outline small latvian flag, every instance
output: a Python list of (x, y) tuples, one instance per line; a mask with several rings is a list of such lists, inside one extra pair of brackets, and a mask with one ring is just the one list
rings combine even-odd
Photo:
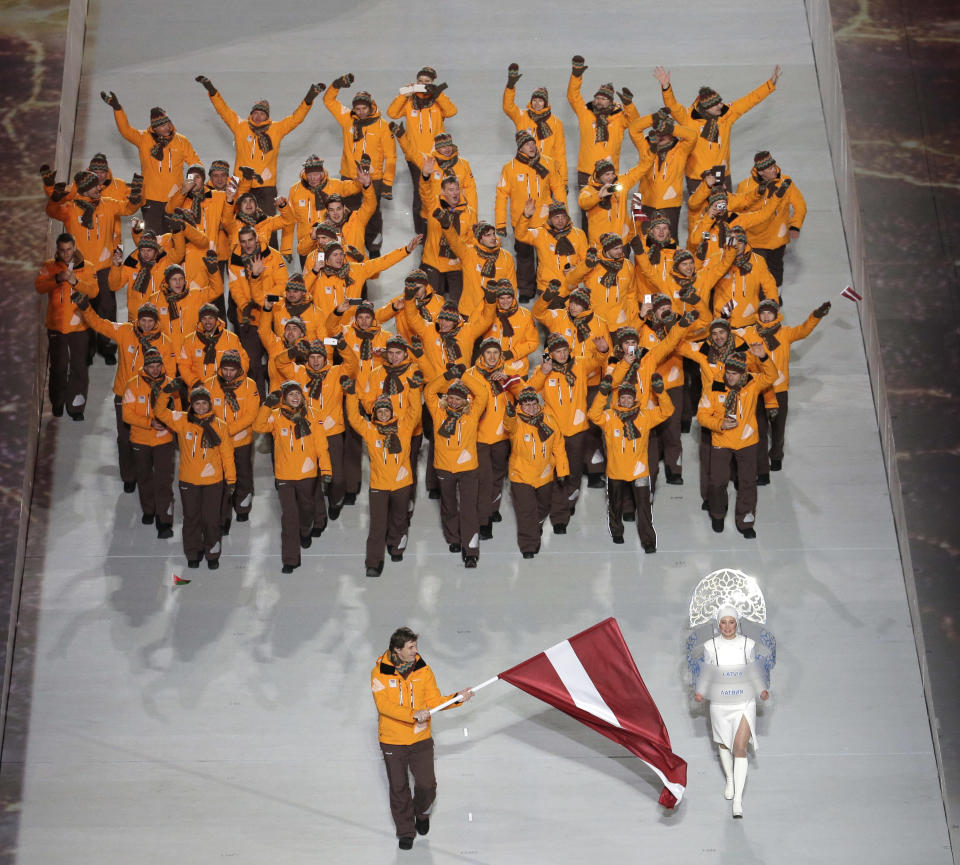
[(191, 583), (191, 580), (181, 578), (179, 575), (175, 574), (173, 576), (173, 585), (176, 586), (185, 585)]
[(852, 286), (848, 285), (841, 291), (841, 296), (851, 301), (858, 302), (862, 300), (862, 295), (857, 292)]

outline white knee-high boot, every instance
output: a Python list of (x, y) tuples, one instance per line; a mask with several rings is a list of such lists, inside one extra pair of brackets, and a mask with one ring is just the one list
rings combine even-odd
[(734, 789), (733, 793), (732, 812), (733, 817), (743, 817), (742, 799), (748, 767), (748, 761), (747, 757), (734, 757), (733, 762), (733, 781)]
[(720, 760), (726, 780), (724, 788), (723, 795), (726, 800), (731, 800), (734, 795), (734, 778), (733, 774), (734, 768), (734, 759), (731, 751), (721, 746), (718, 750)]

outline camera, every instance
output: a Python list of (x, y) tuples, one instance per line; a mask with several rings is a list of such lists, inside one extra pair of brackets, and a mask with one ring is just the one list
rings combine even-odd
[(279, 295), (273, 294), (267, 294), (264, 299), (271, 304), (278, 303), (281, 299)]

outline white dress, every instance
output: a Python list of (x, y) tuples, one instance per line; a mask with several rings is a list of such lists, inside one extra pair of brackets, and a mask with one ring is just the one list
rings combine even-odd
[[(756, 728), (756, 699), (752, 699), (739, 703), (719, 703), (711, 701), (710, 711), (713, 739), (733, 751), (735, 736), (742, 718), (746, 718), (750, 731), (750, 740), (755, 752), (758, 748), (755, 732)], [(721, 666), (743, 665), (753, 660), (755, 641), (738, 633), (734, 638), (729, 639), (719, 636), (704, 643), (704, 659), (706, 663)]]

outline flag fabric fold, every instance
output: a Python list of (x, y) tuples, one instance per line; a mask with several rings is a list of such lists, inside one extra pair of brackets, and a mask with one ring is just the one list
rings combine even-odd
[(645, 685), (615, 619), (610, 618), (499, 674), (500, 678), (567, 714), (627, 749), (649, 766), (665, 784), (658, 801), (671, 809), (680, 801), (685, 791), (687, 763), (672, 752), (669, 735), (658, 710)]

